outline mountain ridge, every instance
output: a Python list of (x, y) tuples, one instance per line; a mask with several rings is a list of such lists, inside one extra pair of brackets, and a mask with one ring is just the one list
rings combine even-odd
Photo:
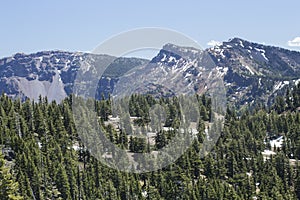
[[(127, 72), (140, 66), (149, 65), (157, 70), (162, 70), (163, 73), (180, 72), (182, 79), (177, 79), (182, 83), (181, 87), (193, 86), (196, 92), (202, 90), (198, 86), (203, 83), (204, 76), (199, 75), (206, 70), (216, 70), (216, 75), (224, 78), (224, 84), (226, 88), (229, 101), (241, 105), (248, 105), (255, 102), (260, 103), (264, 103), (269, 105), (273, 102), (276, 95), (281, 94), (288, 87), (300, 81), (300, 52), (273, 46), (256, 43), (235, 37), (216, 46), (202, 50), (191, 47), (183, 47), (172, 44), (166, 44), (150, 62), (146, 59), (134, 58), (118, 58), (108, 55), (100, 55), (82, 52), (71, 52), (59, 50), (40, 51), (36, 53), (27, 54), (21, 53), (17, 53), (12, 56), (0, 59), (0, 90), (12, 97), (18, 97), (23, 99), (28, 97), (37, 100), (38, 93), (44, 96), (48, 96), (50, 100), (55, 100), (59, 101), (64, 97), (72, 93), (73, 82), (79, 69), (82, 69), (84, 73), (89, 73), (91, 80), (86, 80), (81, 90), (85, 90), (98, 80), (97, 93), (98, 99), (103, 93), (106, 97), (113, 92), (116, 84)], [(102, 68), (110, 64), (110, 67), (103, 73), (101, 78), (95, 76), (99, 67)]]

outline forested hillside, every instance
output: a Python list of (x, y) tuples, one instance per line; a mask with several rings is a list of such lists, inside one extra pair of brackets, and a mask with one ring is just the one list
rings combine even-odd
[[(276, 98), (275, 104), (270, 108), (259, 106), (254, 109), (236, 112), (234, 108), (228, 108), (226, 112), (225, 123), (222, 134), (212, 152), (203, 158), (199, 156), (205, 134), (205, 124), (209, 121), (212, 114), (209, 97), (198, 97), (201, 119), (197, 128), (197, 136), (188, 151), (173, 164), (158, 171), (140, 174), (121, 172), (110, 168), (95, 159), (84, 146), (77, 135), (72, 113), (72, 95), (59, 104), (55, 102), (50, 102), (45, 98), (41, 98), (38, 102), (13, 100), (2, 94), (0, 100), (0, 145), (2, 152), (0, 159), (0, 199), (34, 199), (38, 200), (55, 199), (89, 199), (111, 199), (115, 200), (136, 199), (258, 199), (300, 199), (300, 193), (300, 134), (300, 83), (286, 92), (286, 96)], [(152, 144), (144, 140), (133, 137), (107, 123), (112, 118), (109, 99), (95, 102), (96, 109), (100, 117), (99, 123), (106, 131), (107, 137), (118, 146), (131, 152), (147, 152), (161, 148), (174, 136), (178, 120), (176, 109), (176, 98), (154, 100), (148, 96), (135, 95), (131, 97), (130, 112), (137, 125), (143, 126), (150, 122), (146, 110), (156, 101), (163, 103), (169, 108), (165, 126), (171, 129), (157, 132)]]

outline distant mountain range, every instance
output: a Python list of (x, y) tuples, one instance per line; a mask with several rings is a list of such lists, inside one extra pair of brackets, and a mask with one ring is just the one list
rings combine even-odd
[[(19, 53), (0, 60), (0, 90), (11, 97), (24, 99), (28, 97), (37, 100), (39, 95), (47, 96), (49, 100), (59, 101), (72, 93), (75, 77), (80, 68), (87, 76), (80, 86), (82, 90), (90, 90), (97, 89), (96, 97), (100, 98), (103, 93), (106, 97), (118, 87), (132, 87), (125, 84), (118, 84), (125, 80), (137, 89), (142, 84), (153, 92), (166, 96), (175, 94), (177, 90), (184, 91), (188, 89), (197, 92), (202, 90), (203, 83), (208, 77), (204, 76), (205, 71), (212, 70), (218, 73), (213, 74), (223, 79), (229, 101), (242, 105), (261, 103), (271, 104), (276, 95), (283, 93), (285, 89), (300, 82), (300, 52), (292, 51), (276, 47), (268, 46), (251, 42), (238, 38), (234, 38), (217, 46), (203, 50), (186, 47), (181, 47), (171, 44), (166, 44), (153, 59), (149, 60), (137, 58), (117, 58), (107, 55), (98, 55), (86, 53), (76, 53), (60, 51), (45, 51), (27, 55)], [(146, 79), (147, 75), (157, 79), (154, 84), (148, 83)], [(100, 68), (109, 65), (101, 77), (97, 77)], [(139, 73), (132, 76), (131, 69), (140, 69)], [(96, 81), (98, 85), (92, 86)]]

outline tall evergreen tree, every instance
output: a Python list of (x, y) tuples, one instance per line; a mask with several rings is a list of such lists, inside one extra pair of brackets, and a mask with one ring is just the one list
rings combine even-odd
[(17, 182), (14, 179), (8, 168), (5, 166), (5, 162), (3, 158), (3, 156), (0, 152), (0, 199), (3, 200), (20, 200), (24, 198), (19, 195), (19, 186)]

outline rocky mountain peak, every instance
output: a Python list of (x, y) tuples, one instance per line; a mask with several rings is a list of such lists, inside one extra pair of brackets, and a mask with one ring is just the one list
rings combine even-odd
[[(178, 88), (192, 88), (188, 90), (203, 91), (199, 86), (205, 82), (206, 78), (210, 76), (211, 71), (215, 72), (214, 76), (223, 77), (229, 100), (240, 105), (244, 105), (257, 102), (272, 103), (276, 95), (282, 93), (286, 88), (299, 82), (300, 78), (300, 52), (292, 51), (276, 47), (268, 46), (252, 42), (239, 38), (234, 38), (230, 40), (208, 49), (202, 50), (190, 47), (183, 47), (172, 44), (166, 44), (151, 61), (137, 58), (117, 58), (107, 55), (96, 55), (85, 53), (77, 53), (61, 51), (43, 51), (31, 54), (18, 53), (10, 57), (6, 58), (0, 59), (0, 90), (13, 97), (29, 97), (33, 99), (37, 99), (39, 94), (44, 96), (48, 96), (49, 100), (59, 100), (72, 92), (72, 88), (78, 69), (82, 69), (85, 73), (89, 73), (89, 80), (85, 80), (82, 89), (87, 90), (89, 88), (96, 89), (90, 85), (99, 80), (97, 94), (99, 97), (102, 93), (106, 96), (114, 90), (116, 84), (122, 76), (132, 69), (138, 66), (144, 66), (144, 72), (140, 72), (140, 75), (146, 77), (152, 73), (154, 78), (159, 77), (150, 88), (156, 86), (161, 89), (164, 83), (170, 83), (169, 79), (181, 86), (174, 89), (179, 90)], [(97, 69), (109, 65), (100, 79), (97, 75)], [(132, 82), (137, 82), (138, 77), (133, 77)]]

